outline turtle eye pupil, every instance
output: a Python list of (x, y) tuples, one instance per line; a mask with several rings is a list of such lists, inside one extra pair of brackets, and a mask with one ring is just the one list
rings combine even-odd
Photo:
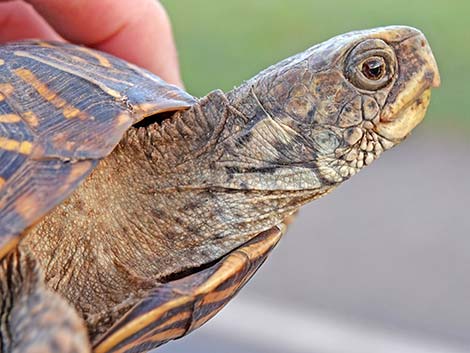
[(362, 64), (362, 72), (366, 78), (370, 79), (371, 80), (379, 80), (384, 76), (385, 72), (385, 65), (383, 61), (373, 58), (375, 59), (370, 59), (366, 61)]

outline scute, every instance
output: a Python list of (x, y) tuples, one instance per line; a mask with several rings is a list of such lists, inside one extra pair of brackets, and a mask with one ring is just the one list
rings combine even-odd
[(42, 216), (68, 196), (93, 169), (100, 159), (108, 155), (120, 140), (127, 129), (145, 117), (162, 112), (186, 109), (195, 103), (195, 99), (184, 91), (167, 83), (151, 73), (112, 56), (75, 45), (34, 41), (23, 41), (0, 46), (0, 58), (3, 63), (0, 67), (0, 256), (4, 255), (15, 243), (17, 237)]

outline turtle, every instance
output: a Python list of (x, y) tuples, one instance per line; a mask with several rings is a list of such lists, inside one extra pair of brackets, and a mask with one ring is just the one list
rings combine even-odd
[(37, 40), (13, 42), (0, 46), (0, 238), (1, 254), (0, 287), (1, 352), (144, 352), (194, 331), (221, 310), (254, 274), (284, 234), (289, 219), (301, 206), (328, 193), (407, 137), (423, 119), (430, 100), (430, 90), (441, 83), (437, 65), (425, 36), (417, 29), (405, 26), (390, 26), (342, 34), (275, 64), (227, 93), (217, 89), (199, 99), (141, 68), (110, 55), (83, 46)]

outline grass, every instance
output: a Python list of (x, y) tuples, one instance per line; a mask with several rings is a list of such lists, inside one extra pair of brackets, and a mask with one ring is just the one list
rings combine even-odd
[(182, 70), (187, 89), (196, 96), (201, 96), (216, 88), (227, 90), (247, 79), (266, 66), (337, 34), (352, 30), (394, 24), (405, 24), (420, 28), (426, 35), (432, 46), (441, 71), (442, 87), (435, 91), (428, 116), (429, 124), (470, 131), (470, 71), (469, 67), (470, 47), (470, 24), (467, 19), (470, 12), (470, 2), (463, 0), (440, 1), (436, 0), (369, 0), (361, 1), (339, 0), (238, 0), (234, 1), (186, 0), (163, 0), (173, 21), (176, 39), (179, 50)]

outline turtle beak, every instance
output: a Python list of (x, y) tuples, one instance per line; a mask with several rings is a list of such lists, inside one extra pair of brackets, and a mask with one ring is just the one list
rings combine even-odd
[(380, 121), (376, 127), (377, 132), (391, 141), (398, 142), (407, 136), (423, 119), (430, 101), (431, 92), (431, 88), (437, 88), (440, 84), (440, 77), (437, 64), (427, 40), (421, 32), (415, 30), (416, 34), (409, 36), (405, 39), (394, 44), (398, 62), (398, 76), (396, 82), (389, 95), (380, 117)]

